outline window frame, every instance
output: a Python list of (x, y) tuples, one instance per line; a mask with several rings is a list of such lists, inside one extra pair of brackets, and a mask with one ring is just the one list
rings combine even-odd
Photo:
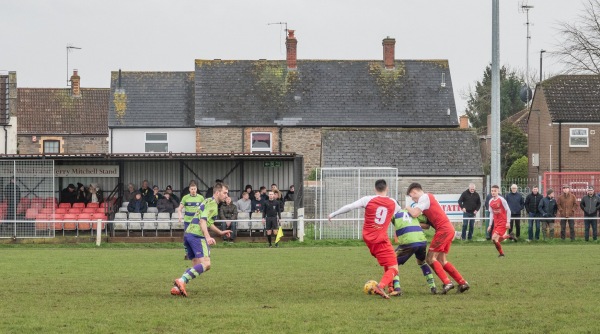
[[(251, 132), (250, 135), (250, 150), (252, 153), (257, 152), (266, 152), (271, 153), (273, 149), (273, 134), (270, 132)], [(254, 135), (268, 135), (269, 137), (269, 147), (265, 148), (266, 147), (261, 147), (255, 148), (254, 145), (254, 141), (253, 139)]]
[[(569, 147), (581, 148), (585, 148), (589, 147), (589, 128), (570, 128), (569, 131)], [(585, 145), (575, 145), (571, 141), (575, 138), (583, 138), (587, 139)], [(573, 132), (575, 130), (585, 130), (586, 135), (574, 135)]]
[[(144, 149), (145, 153), (168, 153), (169, 151), (169, 133), (167, 132), (144, 132)], [(161, 152), (154, 151), (150, 152), (147, 147), (147, 144), (166, 144), (166, 150), (164, 151), (159, 151)], [(167, 137), (166, 138), (165, 140), (148, 140), (148, 135), (150, 134), (163, 134)]]
[[(60, 140), (54, 139), (44, 139), (42, 142), (42, 153), (45, 154), (60, 154), (61, 152), (61, 145)], [(51, 143), (55, 143), (59, 146), (57, 146), (57, 151), (55, 152), (47, 152), (46, 149), (46, 143), (50, 144)]]

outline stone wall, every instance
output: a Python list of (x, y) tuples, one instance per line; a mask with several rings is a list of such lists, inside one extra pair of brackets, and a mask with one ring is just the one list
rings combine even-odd
[(105, 136), (83, 136), (79, 135), (71, 136), (36, 136), (36, 141), (34, 142), (31, 135), (20, 135), (18, 138), (18, 154), (43, 154), (43, 140), (60, 140), (60, 153), (69, 154), (92, 153), (108, 153), (108, 143)]

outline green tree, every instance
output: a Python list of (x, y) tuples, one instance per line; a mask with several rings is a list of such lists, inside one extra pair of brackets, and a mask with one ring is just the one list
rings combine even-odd
[(506, 179), (510, 180), (515, 179), (526, 179), (528, 176), (528, 160), (527, 156), (522, 156), (522, 157), (516, 160), (510, 167), (506, 175)]
[(521, 157), (527, 157), (527, 138), (523, 132), (519, 128), (512, 124), (502, 124), (501, 129), (501, 173), (503, 176), (507, 174), (508, 169)]
[[(472, 126), (476, 128), (487, 127), (487, 117), (491, 111), (491, 66), (487, 65), (482, 80), (476, 82), (474, 90), (471, 90), (468, 94), (467, 106), (465, 112)], [(524, 82), (515, 71), (512, 71), (503, 66), (500, 70), (500, 116), (502, 120), (518, 112), (526, 106), (520, 99), (519, 95), (521, 87), (523, 87)]]

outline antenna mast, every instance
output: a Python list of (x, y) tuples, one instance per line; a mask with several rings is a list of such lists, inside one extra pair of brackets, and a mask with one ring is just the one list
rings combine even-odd
[[(284, 33), (285, 31), (286, 37), (287, 35), (288, 29), (287, 22), (274, 22), (272, 23), (267, 23), (267, 25), (276, 25), (285, 26)], [(280, 36), (280, 40), (279, 38), (280, 46), (280, 53), (284, 53), (282, 51), (282, 42), (281, 33)]]
[(82, 48), (74, 46), (73, 46), (70, 44), (69, 43), (66, 47), (66, 56), (67, 74), (67, 87), (70, 86), (69, 71), (69, 54), (71, 51), (72, 50), (79, 50)]
[(529, 106), (530, 98), (530, 87), (529, 64), (529, 49), (531, 37), (530, 33), (529, 10), (534, 8), (534, 6), (528, 5), (526, 0), (521, 3), (520, 10), (526, 14), (526, 87), (527, 93), (526, 100), (526, 106)]

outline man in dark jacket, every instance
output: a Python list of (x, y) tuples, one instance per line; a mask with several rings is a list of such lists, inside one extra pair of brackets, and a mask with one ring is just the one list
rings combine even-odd
[(526, 197), (524, 204), (527, 213), (529, 217), (528, 226), (528, 237), (527, 241), (534, 240), (533, 227), (535, 222), (535, 240), (539, 240), (540, 230), (539, 210), (538, 208), (541, 201), (543, 197), (539, 192), (539, 188), (536, 186), (534, 186), (531, 193)]
[(69, 184), (66, 188), (61, 191), (60, 199), (60, 203), (67, 203), (71, 204), (75, 203), (77, 194), (75, 185), (71, 184)]
[(549, 232), (548, 234), (550, 241), (554, 236), (554, 223), (556, 215), (558, 208), (555, 201), (554, 196), (554, 191), (551, 189), (547, 189), (547, 196), (540, 201), (538, 208), (540, 215), (543, 219), (542, 219), (542, 233), (544, 240), (546, 240), (547, 228), (549, 228)]
[(140, 192), (136, 192), (135, 197), (135, 199), (129, 202), (128, 207), (127, 205), (128, 212), (142, 213), (146, 213), (148, 208), (147, 202), (143, 199), (141, 194)]
[(510, 191), (507, 195), (506, 193), (505, 199), (510, 207), (511, 213), (511, 218), (510, 225), (509, 234), (513, 232), (513, 226), (515, 227), (516, 231), (515, 235), (517, 239), (520, 237), (520, 222), (521, 212), (524, 207), (524, 199), (522, 194), (518, 190), (518, 186), (512, 183)]
[[(458, 205), (459, 205), (463, 212), (463, 223), (461, 235), (461, 240), (472, 240), (473, 230), (474, 229), (475, 217), (477, 213), (481, 207), (481, 199), (479, 194), (475, 190), (475, 183), (469, 184), (469, 188), (462, 193), (458, 201)], [(467, 225), (468, 227), (468, 237), (467, 234)]]
[(597, 223), (598, 212), (600, 209), (600, 198), (594, 194), (594, 188), (590, 185), (587, 190), (587, 195), (581, 199), (580, 206), (584, 213), (584, 235), (585, 241), (589, 241), (589, 233), (590, 225), (592, 228), (592, 236), (594, 241), (598, 240), (597, 239)]
[[(267, 232), (267, 236), (269, 247), (272, 247), (272, 234), (276, 234), (279, 227), (279, 222), (281, 218), (282, 205), (279, 201), (275, 199), (275, 195), (273, 191), (268, 191), (269, 201), (264, 202), (263, 217), (262, 221), (264, 225)], [(276, 243), (276, 247), (278, 247), (278, 243)]]
[(172, 214), (176, 211), (175, 210), (179, 205), (172, 197), (171, 193), (167, 192), (165, 192), (165, 194), (157, 201), (157, 205), (156, 206), (159, 213), (163, 213), (166, 212)]

